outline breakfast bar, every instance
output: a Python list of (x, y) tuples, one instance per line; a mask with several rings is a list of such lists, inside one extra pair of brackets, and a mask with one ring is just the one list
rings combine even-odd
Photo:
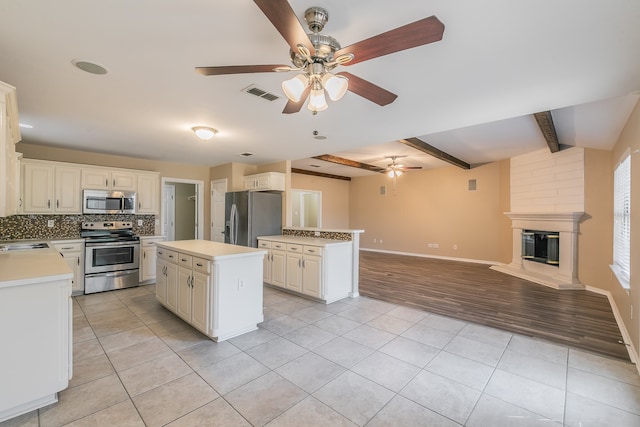
[(263, 321), (263, 285), (262, 281), (263, 259), (267, 251), (259, 249), (203, 240), (185, 240), (157, 243), (156, 284), (156, 298), (166, 308), (176, 314), (189, 324), (215, 341), (222, 341), (247, 332), (257, 329), (257, 324)]

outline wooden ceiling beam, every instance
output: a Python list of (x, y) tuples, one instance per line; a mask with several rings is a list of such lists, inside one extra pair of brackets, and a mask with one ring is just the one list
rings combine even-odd
[(330, 162), (335, 164), (357, 168), (374, 172), (382, 173), (386, 169), (377, 166), (364, 163), (332, 155), (325, 154), (323, 155), (315, 156), (311, 158), (319, 160)]
[(560, 151), (560, 146), (557, 134), (551, 113), (550, 111), (544, 111), (533, 114), (540, 129), (546, 141), (548, 146), (551, 153), (554, 153)]
[(335, 179), (340, 180), (351, 181), (351, 179), (352, 178), (339, 175), (330, 174), (309, 170), (307, 170), (295, 168), (291, 168), (291, 172), (294, 173), (302, 174), (320, 177)]
[(411, 138), (403, 139), (399, 140), (399, 142), (425, 153), (430, 155), (438, 159), (446, 162), (463, 169), (471, 169), (471, 165), (439, 149), (426, 143), (418, 138), (413, 137)]

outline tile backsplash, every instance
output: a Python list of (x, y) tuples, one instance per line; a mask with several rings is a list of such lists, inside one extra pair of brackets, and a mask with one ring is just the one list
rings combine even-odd
[[(0, 240), (41, 239), (57, 239), (80, 238), (80, 231), (81, 223), (87, 221), (125, 221), (133, 223), (133, 231), (139, 235), (155, 235), (155, 215), (44, 215), (28, 214), (0, 218)], [(48, 220), (54, 220), (54, 227), (48, 227)], [(138, 226), (138, 220), (142, 220), (144, 225)]]
[(326, 239), (340, 240), (345, 241), (352, 241), (352, 234), (346, 232), (324, 231), (319, 231), (319, 237), (315, 234), (317, 230), (309, 230), (291, 229), (283, 228), (282, 233), (283, 235), (301, 237), (318, 237)]

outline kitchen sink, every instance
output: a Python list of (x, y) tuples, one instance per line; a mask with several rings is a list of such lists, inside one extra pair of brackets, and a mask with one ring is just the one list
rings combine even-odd
[(35, 242), (31, 243), (19, 242), (13, 243), (0, 243), (0, 252), (14, 251), (19, 250), (47, 249), (49, 247), (48, 243), (44, 242)]

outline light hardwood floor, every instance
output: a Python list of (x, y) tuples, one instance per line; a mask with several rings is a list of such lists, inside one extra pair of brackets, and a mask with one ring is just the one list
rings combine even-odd
[(605, 296), (588, 291), (560, 291), (492, 270), (487, 265), (366, 251), (360, 251), (360, 294), (366, 296), (459, 319), (497, 328), (516, 333), (544, 339), (628, 361), (629, 357), (613, 314), (610, 304)]

